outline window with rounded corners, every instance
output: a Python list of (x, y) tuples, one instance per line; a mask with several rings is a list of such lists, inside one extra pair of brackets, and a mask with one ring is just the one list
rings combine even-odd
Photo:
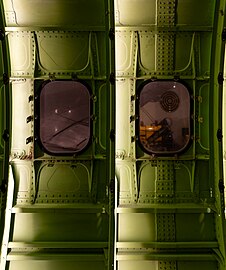
[(58, 80), (54, 81), (47, 81), (42, 84), (41, 90), (39, 96), (39, 140), (45, 153), (52, 155), (68, 155), (78, 153), (85, 149), (88, 145), (90, 140), (91, 126), (90, 117), (91, 113), (90, 94), (88, 86), (83, 81), (75, 81)]
[(182, 83), (173, 81), (149, 81), (140, 86), (139, 97), (139, 141), (144, 151), (150, 154), (165, 155), (178, 154), (185, 150), (189, 143), (191, 134), (190, 125), (190, 95), (188, 90)]

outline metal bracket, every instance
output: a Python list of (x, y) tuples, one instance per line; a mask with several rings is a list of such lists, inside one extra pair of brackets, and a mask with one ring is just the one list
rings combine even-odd
[(225, 188), (223, 179), (220, 179), (218, 185), (220, 193), (224, 193), (224, 190)]
[(219, 85), (223, 85), (224, 80), (223, 73), (221, 72), (219, 72), (218, 77), (218, 83)]
[(134, 101), (138, 99), (137, 95), (132, 95), (131, 97), (131, 101)]
[(114, 28), (110, 28), (109, 32), (109, 36), (110, 40), (114, 40), (115, 38), (115, 33)]
[(30, 95), (28, 99), (28, 102), (30, 102), (34, 100), (34, 96), (32, 95)]
[(115, 85), (115, 73), (112, 72), (110, 75), (110, 76), (109, 80), (112, 85)]
[(110, 134), (110, 139), (113, 143), (115, 140), (115, 130), (113, 129), (111, 129)]
[(222, 142), (223, 135), (222, 134), (222, 129), (218, 129), (217, 134), (217, 138), (219, 142)]
[(28, 116), (26, 120), (27, 123), (31, 122), (34, 118), (33, 116)]
[(138, 119), (138, 116), (137, 115), (134, 115), (130, 116), (130, 123)]
[(222, 41), (226, 41), (226, 28), (224, 28), (222, 34)]
[(114, 179), (111, 179), (110, 184), (109, 182), (109, 187), (110, 193), (114, 193), (115, 189), (115, 183)]
[(132, 135), (131, 140), (132, 143), (136, 141), (137, 139), (138, 141), (138, 137), (137, 136), (133, 136)]
[(26, 139), (26, 144), (28, 144), (32, 142), (33, 142), (33, 137), (31, 136), (27, 138)]

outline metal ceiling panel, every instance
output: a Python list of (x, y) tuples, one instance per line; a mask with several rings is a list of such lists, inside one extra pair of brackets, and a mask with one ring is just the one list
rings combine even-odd
[[(14, 0), (10, 1), (4, 0), (5, 9), (6, 13), (6, 25), (9, 26), (54, 26), (65, 25), (94, 26), (105, 26), (105, 16), (104, 18), (105, 10), (104, 3), (99, 0), (92, 1), (82, 0), (78, 1), (68, 0), (63, 1), (58, 0), (52, 1), (51, 0), (45, 1), (45, 5), (43, 5), (43, 1), (39, 0), (31, 1), (27, 0), (23, 0), (19, 2)], [(63, 17), (62, 14), (66, 14)]]

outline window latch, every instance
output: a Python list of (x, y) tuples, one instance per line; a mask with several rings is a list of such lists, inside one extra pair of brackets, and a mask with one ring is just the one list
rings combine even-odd
[(31, 122), (33, 120), (33, 116), (28, 116), (26, 120), (27, 123)]
[(33, 137), (31, 136), (27, 138), (26, 139), (26, 144), (28, 144), (32, 142), (33, 142)]

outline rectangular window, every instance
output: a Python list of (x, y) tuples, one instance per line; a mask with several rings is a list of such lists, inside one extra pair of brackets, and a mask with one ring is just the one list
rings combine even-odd
[(171, 81), (149, 81), (144, 83), (140, 89), (139, 96), (139, 141), (144, 151), (150, 154), (162, 154), (166, 155), (179, 153), (185, 149), (189, 142), (190, 138), (190, 96), (187, 88), (182, 83)]
[(39, 97), (39, 132), (38, 137), (44, 151), (49, 154), (54, 155), (74, 154), (80, 152), (88, 145), (90, 138), (90, 92), (86, 84), (80, 81), (65, 81), (48, 81), (43, 83), (41, 89)]

